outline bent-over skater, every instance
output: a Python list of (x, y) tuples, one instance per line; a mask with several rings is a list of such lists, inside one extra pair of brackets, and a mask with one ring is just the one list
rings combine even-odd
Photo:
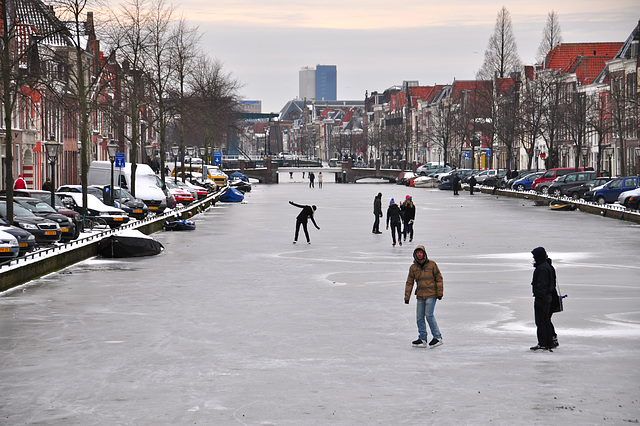
[(300, 226), (302, 225), (308, 244), (310, 244), (310, 240), (308, 231), (307, 226), (307, 222), (309, 218), (317, 229), (320, 230), (320, 227), (316, 223), (314, 219), (314, 213), (316, 209), (315, 205), (310, 206), (308, 205), (300, 205), (293, 202), (289, 201), (290, 204), (294, 206), (302, 209), (302, 210), (296, 219), (296, 226), (295, 235), (293, 243), (297, 243), (299, 232)]

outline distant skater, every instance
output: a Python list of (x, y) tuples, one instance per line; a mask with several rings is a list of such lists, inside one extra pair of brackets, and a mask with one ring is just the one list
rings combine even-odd
[(442, 337), (434, 315), (434, 311), (437, 300), (441, 300), (443, 296), (443, 279), (440, 271), (437, 265), (434, 261), (428, 259), (424, 246), (420, 245), (413, 252), (414, 261), (410, 268), (406, 282), (404, 300), (405, 304), (409, 304), (412, 290), (415, 282), (416, 286), (415, 294), (417, 299), (416, 316), (417, 326), (419, 335), (417, 340), (412, 342), (413, 347), (427, 347), (427, 333), (425, 319), (434, 338), (428, 344), (428, 348), (434, 348), (443, 344)]
[(319, 172), (318, 177), (318, 182), (319, 188), (322, 188), (323, 181), (323, 177), (322, 172)]
[(373, 206), (374, 222), (373, 226), (372, 233), (379, 234), (383, 233), (379, 230), (380, 219), (383, 215), (382, 208), (381, 203), (382, 205), (382, 193), (378, 193), (374, 200)]
[(300, 226), (302, 225), (308, 244), (310, 244), (310, 240), (308, 231), (307, 226), (307, 222), (310, 218), (312, 222), (317, 229), (320, 230), (320, 227), (316, 223), (314, 217), (314, 213), (316, 209), (317, 209), (315, 205), (310, 206), (308, 205), (300, 205), (293, 202), (289, 200), (289, 204), (302, 209), (302, 210), (296, 219), (296, 224), (295, 235), (293, 243), (296, 244), (298, 239)]
[(391, 224), (392, 244), (395, 248), (396, 244), (396, 232), (398, 237), (398, 243), (401, 247), (402, 243), (401, 226), (402, 226), (401, 211), (399, 207), (395, 202), (394, 198), (391, 198), (389, 206), (387, 210), (386, 227), (387, 231), (389, 227), (390, 222)]
[(413, 203), (411, 196), (407, 195), (406, 198), (401, 207), (403, 223), (403, 239), (405, 242), (409, 234), (409, 241), (412, 242), (414, 233), (413, 228), (415, 217), (415, 206)]
[(313, 172), (309, 172), (309, 187), (311, 188), (315, 188), (314, 184), (315, 178), (315, 174)]

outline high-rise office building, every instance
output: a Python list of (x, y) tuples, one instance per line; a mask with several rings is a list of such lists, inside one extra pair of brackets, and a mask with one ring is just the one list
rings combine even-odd
[(299, 99), (314, 99), (319, 101), (324, 100), (328, 101), (337, 100), (337, 67), (334, 65), (317, 65), (316, 68), (305, 67), (300, 70), (299, 75)]
[(315, 78), (316, 82), (315, 95), (316, 100), (337, 100), (337, 67), (334, 65), (317, 65)]

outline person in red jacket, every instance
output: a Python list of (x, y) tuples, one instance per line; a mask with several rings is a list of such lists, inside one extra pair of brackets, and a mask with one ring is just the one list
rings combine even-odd
[(27, 189), (26, 183), (23, 178), (23, 176), (21, 173), (16, 180), (14, 184), (14, 189)]

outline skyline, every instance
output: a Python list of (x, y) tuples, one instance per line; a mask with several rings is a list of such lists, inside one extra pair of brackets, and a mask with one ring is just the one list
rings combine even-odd
[(579, 2), (572, 0), (560, 4), (546, 0), (538, 1), (534, 6), (524, 0), (507, 3), (492, 1), (478, 3), (465, 0), (452, 0), (443, 5), (434, 1), (414, 0), (404, 1), (390, 9), (388, 3), (376, 0), (367, 3), (365, 10), (360, 2), (329, 0), (321, 3), (304, 4), (290, 0), (263, 2), (252, 0), (225, 0), (212, 3), (201, 0), (185, 0), (175, 12), (200, 29), (202, 50), (223, 64), (223, 69), (243, 85), (239, 92), (242, 99), (262, 101), (262, 112), (278, 112), (288, 101), (298, 97), (298, 73), (304, 66), (337, 65), (337, 96), (339, 100), (363, 100), (366, 92), (381, 91), (407, 80), (418, 80), (420, 85), (449, 84), (456, 80), (472, 80), (482, 63), (488, 40), (493, 31), (498, 12), (504, 4), (510, 14), (521, 60), (525, 64), (533, 64), (548, 14), (553, 9), (558, 15), (564, 43), (625, 41), (638, 23), (637, 2), (633, 0), (621, 0), (607, 3), (591, 0)]

